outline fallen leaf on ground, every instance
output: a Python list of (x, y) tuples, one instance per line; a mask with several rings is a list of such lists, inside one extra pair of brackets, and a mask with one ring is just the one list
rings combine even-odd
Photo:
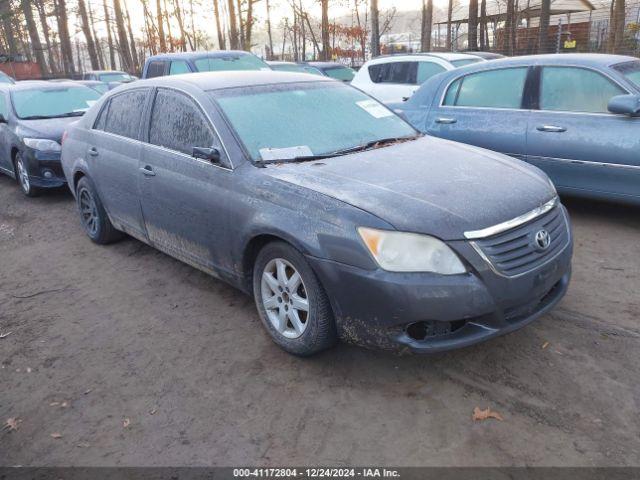
[(90, 447), (90, 444), (88, 443), (81, 443), (77, 444), (77, 447), (80, 448), (86, 448)]
[(57, 433), (54, 433), (50, 434), (51, 437), (55, 439), (59, 439), (62, 438), (62, 434), (55, 432)]
[(130, 426), (130, 422), (131, 423), (129, 418), (124, 418), (123, 422), (123, 426), (124, 428), (128, 428)]
[(86, 395), (90, 393), (91, 393), (92, 389), (87, 389), (84, 393), (84, 395)]
[(69, 405), (67, 401), (64, 401), (59, 405), (63, 408), (67, 408)]
[(12, 417), (7, 419), (4, 428), (8, 430), (9, 431), (17, 430), (19, 425), (22, 421), (21, 419)]
[(544, 343), (541, 348), (544, 349), (545, 349), (549, 346), (549, 342), (548, 341)]
[(492, 418), (500, 421), (504, 420), (502, 416), (498, 413), (494, 411), (491, 411), (489, 407), (482, 411), (479, 407), (475, 407), (473, 413), (472, 419), (475, 421), (480, 421)]
[(149, 413), (150, 415), (154, 415), (157, 411), (157, 410), (158, 409), (154, 408), (150, 410)]
[(14, 332), (7, 332), (5, 333), (0, 333), (0, 339), (6, 338), (7, 337), (13, 333)]
[(60, 402), (55, 401), (53, 402), (52, 402), (48, 405), (51, 406), (59, 406), (60, 404)]

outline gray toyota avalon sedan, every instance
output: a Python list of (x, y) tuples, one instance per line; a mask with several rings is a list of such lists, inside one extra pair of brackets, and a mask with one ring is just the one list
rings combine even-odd
[(547, 176), (533, 166), (483, 149), (423, 136), (377, 101), (341, 82), (312, 75), (281, 72), (228, 72), (195, 74), (140, 81), (107, 94), (67, 131), (62, 154), (63, 169), (78, 203), (81, 223), (91, 240), (102, 245), (117, 240), (124, 232), (253, 295), (262, 323), (275, 342), (291, 354), (309, 355), (333, 345), (337, 339), (390, 350), (429, 353), (467, 346), (520, 328), (551, 309), (564, 295), (569, 284), (572, 241), (568, 216)]

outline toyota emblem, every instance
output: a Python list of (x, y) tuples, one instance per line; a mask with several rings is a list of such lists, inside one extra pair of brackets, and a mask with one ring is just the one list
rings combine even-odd
[(534, 242), (535, 240), (535, 245), (539, 250), (543, 251), (548, 249), (551, 243), (551, 236), (545, 229), (538, 231), (535, 235)]

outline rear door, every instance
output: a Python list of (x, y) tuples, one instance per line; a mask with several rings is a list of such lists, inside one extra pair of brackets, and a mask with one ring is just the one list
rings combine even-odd
[(9, 106), (8, 93), (0, 91), (0, 112), (6, 121), (5, 123), (0, 123), (0, 172), (11, 175), (13, 174), (13, 168), (11, 156), (12, 140), (14, 135), (7, 122), (9, 121)]
[(401, 102), (412, 95), (418, 87), (417, 83), (418, 61), (392, 61), (394, 62), (381, 63), (369, 65), (368, 70), (369, 75), (372, 82), (370, 94), (381, 102), (388, 103)]
[(614, 96), (630, 93), (607, 74), (596, 70), (574, 66), (545, 66), (538, 69), (539, 85), (539, 110), (533, 111), (528, 128), (529, 139), (527, 160), (544, 170), (559, 188), (577, 193), (584, 192), (598, 192), (626, 196), (640, 196), (640, 119), (609, 113), (607, 107), (609, 100)]
[(145, 236), (141, 213), (137, 180), (138, 176), (138, 165), (142, 152), (142, 144), (140, 140), (141, 122), (151, 90), (150, 88), (138, 88), (127, 90), (110, 98), (103, 107), (94, 125), (86, 157), (92, 176), (106, 209), (117, 227), (139, 238)]
[[(233, 173), (223, 147), (205, 111), (195, 99), (183, 92), (167, 88), (158, 88), (153, 103), (140, 170), (139, 180), (142, 206), (148, 237), (155, 246), (178, 258), (203, 268), (212, 273), (233, 269), (228, 254), (227, 206)], [(192, 157), (194, 147), (217, 147), (223, 156), (220, 164)]]
[(440, 99), (435, 99), (440, 104), (431, 109), (426, 122), (426, 131), (432, 135), (489, 149), (519, 158), (524, 159), (526, 154), (528, 116), (531, 114), (525, 107), (525, 91), (528, 87), (528, 66), (523, 66), (476, 72), (455, 78), (446, 86)]

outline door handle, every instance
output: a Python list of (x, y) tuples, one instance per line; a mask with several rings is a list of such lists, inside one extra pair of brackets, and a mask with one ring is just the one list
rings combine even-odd
[(552, 125), (542, 125), (537, 127), (537, 130), (543, 132), (551, 132), (558, 133), (565, 132), (567, 129), (564, 127)]
[(152, 167), (147, 165), (147, 166), (144, 167), (139, 169), (145, 176), (154, 176), (157, 174), (153, 171)]
[(99, 154), (98, 150), (94, 147), (91, 147), (88, 151), (89, 155), (94, 156), (94, 157), (99, 155)]
[(457, 119), (449, 117), (438, 117), (440, 118), (436, 118), (435, 122), (439, 124), (455, 124), (457, 121)]

